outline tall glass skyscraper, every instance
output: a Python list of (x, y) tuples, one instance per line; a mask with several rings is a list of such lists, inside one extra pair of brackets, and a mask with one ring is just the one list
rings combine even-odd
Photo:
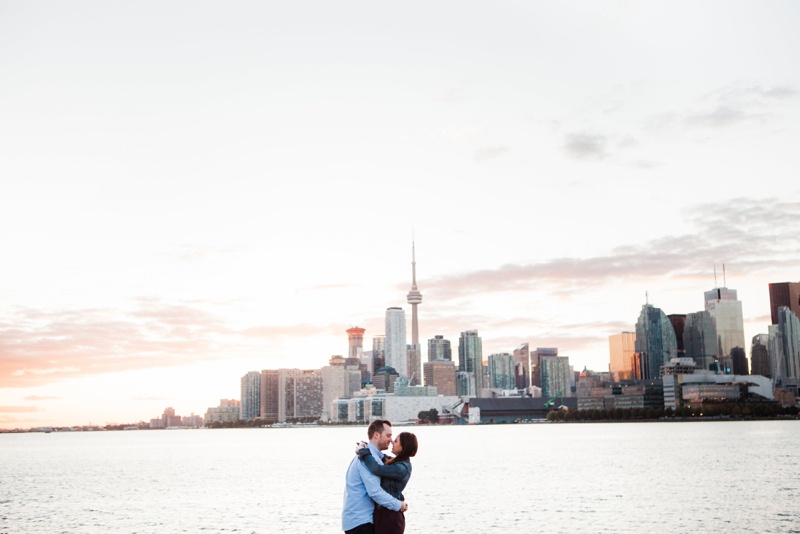
[(240, 411), (241, 419), (247, 420), (256, 418), (260, 416), (261, 408), (261, 373), (257, 371), (252, 371), (241, 377), (241, 396)]
[(713, 319), (708, 311), (701, 311), (687, 314), (684, 328), (683, 337), (685, 352), (685, 356), (693, 358), (698, 369), (708, 370), (714, 361), (717, 354), (718, 343), (716, 329)]
[(800, 282), (786, 282), (782, 283), (770, 283), (769, 288), (771, 315), (772, 324), (777, 325), (779, 321), (778, 316), (778, 308), (782, 306), (787, 307), (796, 315), (800, 317)]
[(666, 314), (659, 308), (646, 304), (642, 308), (636, 327), (635, 347), (640, 359), (641, 373), (641, 379), (648, 380), (662, 377), (662, 366), (672, 358), (677, 356), (677, 342), (674, 329)]
[(385, 327), (385, 365), (394, 368), (400, 377), (408, 377), (408, 365), (406, 335), (406, 326), (405, 313), (403, 309), (398, 307), (391, 307), (386, 310)]
[(459, 371), (464, 372), (473, 373), (476, 391), (472, 394), (478, 396), (483, 386), (482, 341), (478, 334), (478, 330), (468, 330), (460, 334), (458, 350), (459, 358)]
[(572, 397), (571, 387), (569, 359), (565, 356), (543, 356), (539, 360), (542, 394), (542, 398), (549, 398), (558, 396), (567, 397)]
[(488, 357), (488, 369), (490, 388), (507, 390), (516, 389), (514, 370), (514, 355), (507, 353), (502, 353), (498, 354), (493, 354)]
[(773, 385), (791, 389), (797, 394), (800, 381), (800, 320), (797, 315), (793, 313), (789, 307), (781, 306), (778, 310), (778, 324), (769, 326), (769, 345), (768, 349), (773, 375)]
[(718, 341), (717, 354), (724, 358), (730, 359), (733, 347), (745, 348), (745, 342), (742, 309), (742, 304), (737, 298), (736, 290), (725, 288), (716, 288), (704, 293), (706, 310), (710, 313), (715, 325)]

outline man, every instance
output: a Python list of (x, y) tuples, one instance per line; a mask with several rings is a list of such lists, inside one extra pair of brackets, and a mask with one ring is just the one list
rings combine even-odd
[[(357, 456), (354, 456), (346, 472), (346, 480), (342, 518), (342, 527), (346, 534), (373, 534), (373, 511), (376, 504), (395, 511), (406, 511), (408, 507), (406, 503), (402, 502), (385, 492), (380, 486), (380, 478), (367, 470)], [(383, 463), (383, 456), (381, 451), (386, 450), (391, 442), (392, 434), (391, 422), (384, 420), (376, 420), (370, 424), (367, 431), (369, 440), (367, 446), (376, 460)]]

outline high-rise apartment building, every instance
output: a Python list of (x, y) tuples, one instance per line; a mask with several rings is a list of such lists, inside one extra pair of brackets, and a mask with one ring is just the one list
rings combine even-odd
[(649, 304), (645, 304), (642, 308), (636, 327), (635, 346), (639, 361), (640, 368), (639, 372), (641, 379), (648, 380), (659, 378), (662, 374), (662, 366), (672, 358), (677, 356), (677, 342), (673, 326), (663, 311)]
[(443, 360), (452, 361), (452, 352), (450, 340), (446, 339), (441, 335), (435, 335), (434, 338), (428, 340), (428, 361), (430, 362), (438, 360)]
[(800, 282), (785, 282), (783, 283), (769, 283), (769, 289), (771, 316), (772, 324), (778, 325), (778, 307), (788, 307), (796, 316), (800, 317)]
[(501, 353), (497, 354), (493, 354), (488, 357), (488, 366), (489, 388), (494, 389), (511, 390), (516, 388), (516, 384), (514, 370), (514, 355), (507, 353)]
[(261, 374), (256, 371), (252, 371), (241, 377), (241, 391), (240, 418), (243, 420), (248, 420), (260, 417), (261, 380)]
[(456, 367), (454, 362), (442, 359), (431, 361), (423, 364), (425, 385), (436, 387), (438, 395), (452, 396), (456, 395)]
[(691, 357), (695, 362), (697, 370), (709, 370), (717, 358), (718, 342), (716, 328), (712, 317), (710, 313), (706, 311), (701, 311), (687, 314), (683, 336), (685, 352), (685, 357)]
[(559, 396), (564, 397), (568, 397), (572, 396), (571, 389), (571, 374), (569, 362), (569, 358), (565, 356), (543, 356), (539, 358), (541, 378), (542, 398), (549, 398)]
[(714, 321), (717, 334), (718, 344), (717, 353), (723, 358), (730, 359), (734, 347), (745, 348), (742, 304), (737, 298), (737, 291), (723, 287), (713, 289), (704, 293), (706, 310), (710, 313)]
[(633, 380), (636, 374), (634, 368), (635, 338), (635, 333), (631, 332), (624, 332), (609, 336), (609, 345), (610, 361), (609, 370), (612, 376), (612, 381)]
[(395, 369), (400, 377), (408, 377), (408, 359), (406, 337), (406, 326), (405, 313), (403, 309), (398, 307), (391, 307), (386, 310), (385, 327), (385, 355), (386, 365)]
[(357, 364), (348, 364), (347, 361), (356, 362), (353, 358), (346, 359), (339, 355), (330, 357), (329, 365), (321, 369), (323, 393), (322, 406), (322, 413), (321, 420), (326, 421), (331, 419), (332, 415), (330, 412), (331, 406), (333, 401), (338, 398), (350, 397), (353, 393), (361, 389), (361, 372)]
[(365, 329), (355, 326), (347, 329), (348, 339), (348, 358), (358, 358), (360, 361), (363, 351), (363, 340)]
[(514, 363), (514, 375), (515, 387), (518, 389), (524, 389), (530, 386), (531, 379), (530, 368), (530, 362), (529, 343), (522, 343), (513, 351)]
[(323, 378), (321, 369), (304, 370), (294, 369), (280, 369), (276, 370), (264, 370), (261, 374), (261, 383), (266, 385), (267, 390), (262, 397), (262, 417), (283, 422), (290, 420), (321, 418), (323, 411)]
[[(459, 371), (473, 374), (476, 390), (469, 395), (479, 396), (481, 391), (484, 387), (483, 374), (482, 349), (482, 341), (478, 334), (478, 330), (468, 330), (460, 333), (458, 350), (459, 358)], [(461, 396), (466, 393), (460, 393)]]
[(530, 352), (531, 378), (531, 385), (540, 388), (542, 387), (541, 380), (541, 367), (540, 362), (542, 357), (549, 356), (553, 357), (558, 355), (558, 349), (554, 347), (538, 347), (535, 351)]

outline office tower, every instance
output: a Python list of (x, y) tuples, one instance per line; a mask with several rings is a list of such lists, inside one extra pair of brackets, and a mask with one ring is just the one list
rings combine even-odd
[(726, 288), (716, 288), (704, 293), (706, 310), (710, 313), (714, 321), (717, 333), (718, 345), (717, 354), (723, 358), (730, 359), (733, 347), (745, 348), (742, 308), (742, 303), (737, 300), (737, 291)]
[(419, 344), (409, 344), (407, 347), (407, 369), (409, 381), (409, 386), (416, 386), (422, 384), (421, 373), (421, 349)]
[(516, 348), (513, 353), (514, 361), (514, 376), (515, 388), (520, 389), (524, 389), (530, 386), (530, 364), (529, 343), (523, 343)]
[(634, 365), (635, 341), (635, 333), (631, 332), (624, 332), (609, 336), (609, 345), (610, 361), (609, 370), (612, 376), (613, 381), (631, 380), (635, 378)]
[(539, 363), (541, 379), (542, 398), (550, 398), (558, 396), (567, 397), (572, 397), (571, 384), (572, 380), (569, 362), (569, 358), (565, 356), (540, 356)]
[(355, 326), (347, 329), (348, 339), (348, 358), (358, 358), (360, 361), (363, 351), (363, 338), (365, 330), (366, 329)]
[(468, 330), (460, 333), (458, 350), (459, 358), (459, 371), (464, 372), (473, 373), (476, 391), (468, 393), (478, 397), (484, 386), (483, 377), (482, 348), (482, 341), (478, 334), (478, 330)]
[(769, 325), (769, 336), (768, 349), (772, 371), (773, 385), (790, 389), (797, 395), (798, 381), (800, 381), (800, 320), (797, 315), (793, 313), (789, 307), (781, 306), (778, 310), (778, 325)]
[(642, 379), (649, 380), (661, 377), (663, 365), (673, 357), (677, 357), (677, 342), (672, 324), (662, 310), (646, 303), (642, 308), (636, 327), (635, 347), (640, 359), (640, 374)]
[(697, 369), (709, 370), (717, 357), (718, 340), (715, 325), (710, 313), (706, 311), (698, 312), (687, 314), (684, 332), (684, 340), (685, 356), (693, 358), (696, 364)]
[(386, 366), (376, 371), (373, 377), (373, 383), (376, 389), (382, 389), (388, 392), (394, 392), (394, 383), (400, 377), (394, 367)]
[(373, 373), (386, 365), (385, 358), (385, 335), (377, 335), (373, 337), (372, 346), (373, 367), (372, 372)]
[(549, 348), (537, 347), (538, 348), (530, 353), (531, 379), (531, 385), (541, 388), (541, 370), (540, 361), (542, 357), (549, 356), (558, 356), (558, 349), (553, 347)]
[(731, 352), (732, 372), (735, 375), (750, 375), (745, 351), (742, 347), (734, 347)]
[(240, 412), (242, 421), (260, 417), (261, 385), (261, 373), (252, 370), (241, 378), (241, 399)]
[(758, 334), (752, 338), (751, 353), (751, 371), (753, 375), (760, 375), (768, 378), (772, 376), (770, 368), (768, 349), (769, 335), (767, 334)]
[(797, 316), (800, 317), (800, 282), (786, 282), (782, 283), (770, 283), (769, 288), (771, 315), (772, 324), (778, 324), (778, 308), (782, 306), (787, 307)]
[(438, 360), (443, 360), (452, 361), (452, 353), (450, 340), (444, 339), (442, 335), (435, 335), (434, 338), (428, 340), (428, 361), (430, 362)]
[(685, 354), (684, 342), (684, 332), (686, 321), (686, 314), (669, 314), (668, 318), (672, 326), (675, 333), (677, 344), (677, 354), (679, 358)]
[(507, 353), (491, 354), (488, 359), (489, 388), (494, 389), (511, 390), (516, 388), (516, 384), (514, 372), (514, 355)]
[(408, 377), (408, 371), (405, 312), (400, 307), (391, 307), (386, 310), (385, 327), (385, 365), (394, 368), (399, 376)]
[(261, 375), (261, 399), (260, 406), (261, 418), (273, 421), (278, 421), (279, 411), (279, 384), (280, 374), (278, 370), (262, 370)]
[(438, 395), (452, 396), (456, 396), (456, 367), (454, 362), (443, 359), (438, 359), (433, 361), (427, 362), (423, 365), (425, 385), (436, 387)]
[(475, 372), (457, 371), (455, 379), (456, 381), (456, 396), (463, 396), (476, 397), (476, 391)]
[(419, 385), (421, 382), (420, 376), (421, 372), (421, 346), (419, 342), (418, 319), (417, 307), (422, 301), (422, 296), (417, 287), (416, 276), (415, 247), (413, 239), (412, 242), (412, 285), (411, 290), (407, 296), (407, 301), (411, 306), (412, 313), (411, 328), (411, 344), (407, 349), (407, 375), (410, 379), (410, 385)]

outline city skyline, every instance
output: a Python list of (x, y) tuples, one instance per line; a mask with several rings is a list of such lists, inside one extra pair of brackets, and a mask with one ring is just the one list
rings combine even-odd
[(668, 314), (694, 314), (705, 308), (704, 293), (719, 286), (713, 271), (726, 265), (726, 286), (738, 292), (748, 358), (752, 336), (766, 332), (771, 320), (769, 285), (800, 281), (800, 189), (794, 176), (800, 139), (800, 80), (796, 72), (800, 10), (793, 2), (705, 2), (699, 5), (653, 5), (613, 2), (406, 5), (402, 11), (383, 6), (206, 4), (5, 3), (0, 8), (1, 140), (0, 248), (0, 428), (135, 421), (172, 407), (180, 414), (201, 413), (222, 398), (239, 398), (240, 377), (249, 370), (322, 367), (332, 355), (348, 353), (346, 329), (364, 327), (364, 346), (384, 330), (386, 309), (408, 304), (408, 242), (414, 242), (413, 275), (426, 295), (417, 330), (422, 347), (437, 334), (456, 343), (460, 332), (478, 330), (485, 355), (510, 353), (522, 343), (559, 349), (575, 368), (608, 369), (610, 335), (632, 330), (645, 299)]

